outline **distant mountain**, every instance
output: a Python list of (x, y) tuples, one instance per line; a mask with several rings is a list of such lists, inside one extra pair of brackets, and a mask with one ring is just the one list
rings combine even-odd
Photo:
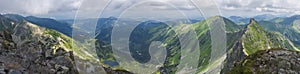
[[(114, 17), (109, 17), (111, 18), (102, 18), (98, 19), (98, 22), (96, 28), (96, 38), (106, 43), (110, 43), (111, 37), (110, 39), (112, 32), (112, 30), (114, 25), (118, 19)], [(117, 21), (120, 22), (122, 21)], [(129, 23), (128, 21), (127, 23)]]
[(239, 25), (247, 25), (245, 24), (249, 23), (250, 18), (243, 17), (237, 16), (231, 16), (227, 18), (231, 20), (234, 22)]
[[(258, 21), (266, 21), (275, 20), (275, 18), (286, 18), (282, 16), (278, 16), (269, 14), (265, 14), (261, 15), (258, 15), (250, 18), (253, 18)], [(249, 23), (250, 17), (246, 17), (236, 16), (229, 16), (231, 17), (227, 17), (234, 22), (239, 25), (247, 25)]]
[(259, 15), (252, 17), (258, 21), (269, 20), (279, 17), (281, 16), (278, 16), (270, 14), (261, 14), (263, 15)]
[(260, 23), (264, 29), (266, 29), (268, 31), (277, 32), (283, 35), (292, 41), (297, 48), (300, 48), (300, 40), (298, 39), (300, 36), (299, 28), (298, 28), (300, 17), (299, 15), (293, 15), (295, 16), (287, 17), (281, 17), (275, 18), (271, 20), (267, 21), (261, 21), (257, 22)]
[(18, 21), (16, 22), (20, 22), (24, 20), (25, 20), (32, 23), (37, 25), (40, 26), (45, 27), (47, 28), (56, 30), (63, 33), (64, 34), (68, 36), (71, 36), (72, 32), (72, 25), (62, 21), (58, 21), (53, 19), (47, 18), (41, 18), (32, 16), (24, 17), (20, 15), (14, 14), (4, 14), (6, 15), (2, 15), (13, 20)]
[(20, 22), (22, 21), (26, 18), (20, 15), (14, 14), (4, 14), (6, 15), (2, 15), (5, 17), (16, 21), (19, 22)]
[(278, 23), (284, 25), (292, 25), (294, 21), (295, 21), (300, 19), (300, 15), (293, 15), (295, 16), (287, 17), (281, 17), (275, 18), (270, 21), (272, 21), (276, 23)]
[(65, 23), (67, 22), (58, 21), (53, 19), (45, 18), (40, 18), (32, 16), (28, 16), (27, 18), (26, 16), (26, 20), (35, 24), (38, 24), (40, 26), (56, 30), (63, 33), (64, 34), (69, 35), (67, 36), (71, 36), (72, 32), (72, 29), (71, 24)]

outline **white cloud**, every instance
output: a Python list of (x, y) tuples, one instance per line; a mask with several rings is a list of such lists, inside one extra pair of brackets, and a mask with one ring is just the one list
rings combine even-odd
[(76, 11), (76, 10), (79, 6), (82, 0), (22, 0), (24, 1), (16, 0), (1, 0), (0, 7), (0, 13), (12, 13), (16, 14), (31, 15), (43, 16), (44, 15), (50, 15), (60, 13), (67, 13), (71, 12)]
[[(279, 15), (286, 14), (292, 14), (290, 15), (300, 14), (296, 12), (299, 12), (300, 10), (300, 0), (221, 0), (223, 1), (219, 1), (219, 3), (222, 7), (221, 8), (226, 11), (227, 10), (241, 11), (238, 13), (243, 13), (246, 10), (248, 10), (248, 12), (252, 12), (253, 13), (248, 15), (258, 15), (262, 13), (265, 14), (265, 13), (270, 14), (275, 14)], [(228, 12), (231, 13), (236, 13), (238, 12)]]
[[(1, 0), (0, 5), (0, 13), (11, 13), (27, 15), (41, 16), (50, 17), (73, 18), (75, 15), (77, 10), (81, 4), (85, 0), (22, 0), (24, 1), (16, 0)], [(300, 0), (215, 0), (221, 11), (223, 15), (228, 16), (233, 15), (248, 16), (252, 16), (262, 14), (280, 14), (278, 15), (285, 14), (300, 14)], [(178, 10), (183, 11), (189, 13), (188, 15), (200, 15), (197, 8), (193, 5), (192, 1), (196, 3), (196, 5), (200, 6), (202, 11), (216, 12), (213, 8), (215, 4), (209, 0), (150, 0), (151, 2), (155, 1), (158, 3), (149, 3), (147, 7), (147, 5), (138, 5), (144, 7), (136, 7), (135, 11), (141, 15), (144, 15), (143, 12), (149, 8), (154, 11), (161, 12), (166, 12), (172, 14), (171, 11)], [(144, 0), (112, 0), (111, 4), (106, 8), (104, 15), (109, 16), (117, 15), (124, 11), (130, 7), (135, 5), (141, 1), (146, 1)], [(99, 0), (98, 2), (89, 3), (89, 5), (103, 6), (104, 7), (106, 2), (110, 0)], [(92, 13), (96, 9), (100, 7), (89, 7), (84, 9), (84, 10), (88, 11), (87, 14)], [(177, 9), (167, 5), (169, 4), (174, 5)], [(104, 1), (100, 3), (99, 1)], [(214, 13), (213, 15), (218, 15)]]

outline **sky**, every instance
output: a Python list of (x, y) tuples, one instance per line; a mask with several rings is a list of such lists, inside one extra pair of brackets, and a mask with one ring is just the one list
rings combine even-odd
[[(52, 18), (63, 19), (70, 19), (74, 18), (79, 10), (85, 12), (85, 14), (79, 13), (88, 16), (84, 18), (107, 17), (113, 16), (120, 17), (120, 16), (127, 17), (134, 17), (134, 18), (138, 17), (142, 18), (151, 17), (160, 17), (165, 16), (170, 18), (175, 17), (182, 17), (176, 15), (183, 15), (187, 17), (197, 18), (203, 16), (209, 17), (210, 16), (220, 15), (228, 17), (233, 15), (238, 16), (248, 17), (252, 17), (256, 15), (267, 14), (280, 15), (289, 16), (293, 15), (300, 14), (300, 0), (0, 0), (0, 13), (3, 14), (7, 13), (24, 15), (25, 16), (35, 16)], [(102, 13), (101, 16), (95, 16), (95, 14), (99, 14)]]

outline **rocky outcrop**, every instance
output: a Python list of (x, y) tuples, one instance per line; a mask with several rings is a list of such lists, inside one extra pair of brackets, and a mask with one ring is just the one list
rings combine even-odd
[(260, 50), (265, 50), (273, 48), (283, 48), (293, 50), (298, 50), (290, 41), (290, 40), (286, 38), (282, 35), (275, 32), (269, 32), (265, 30), (253, 19), (252, 19), (248, 22), (250, 22), (244, 30), (239, 34), (237, 35), (240, 35), (239, 39), (232, 48), (228, 50), (227, 55), (227, 57), (224, 66), (223, 71), (227, 71), (235, 65), (233, 64), (239, 62), (243, 59), (249, 55), (255, 53)]
[[(72, 44), (72, 40), (75, 43), (73, 39), (57, 31), (38, 26), (27, 21), (20, 19), (21, 20), (11, 19), (0, 15), (0, 74), (76, 74), (80, 73), (81, 74), (114, 74), (116, 73), (121, 74), (133, 74), (129, 72), (124, 70), (116, 70), (109, 68), (103, 68), (99, 61), (97, 61), (98, 57), (91, 56), (91, 53), (80, 47)], [(83, 44), (77, 43), (83, 45)]]
[[(59, 47), (55, 47), (60, 43), (50, 35), (42, 35), (40, 31), (44, 29), (29, 23), (29, 22), (24, 21), (20, 23), (17, 23), (11, 20), (7, 19), (3, 17), (0, 17), (1, 26), (0, 35), (0, 73), (17, 74), (34, 74), (38, 73), (38, 74), (42, 73), (49, 74), (74, 74), (78, 73), (75, 66), (74, 57), (72, 52), (68, 52), (64, 50), (66, 49)], [(56, 54), (52, 53), (56, 51)]]
[(242, 61), (235, 64), (232, 68), (232, 69), (226, 72), (228, 74), (267, 74), (299, 74), (300, 72), (300, 62), (299, 64), (300, 58), (300, 52), (283, 49), (269, 49), (271, 50), (266, 50), (258, 51), (257, 53), (250, 55), (247, 57)]

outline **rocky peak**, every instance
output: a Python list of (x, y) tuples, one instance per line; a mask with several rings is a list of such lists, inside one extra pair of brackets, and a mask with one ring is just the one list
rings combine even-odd
[(59, 41), (51, 36), (49, 35), (44, 35), (43, 33), (46, 29), (35, 25), (25, 21), (19, 22), (14, 21), (2, 16), (2, 18), (0, 15), (0, 28), (1, 26), (0, 33), (0, 73), (5, 73), (12, 74), (10, 73), (22, 74), (43, 73), (48, 73), (52, 74), (57, 73), (69, 73), (74, 74), (78, 73), (75, 67), (74, 58), (71, 54), (66, 51), (58, 51), (62, 53), (58, 54), (54, 54), (52, 52), (57, 48), (53, 48), (59, 45)]
[(258, 22), (253, 18), (250, 19), (250, 24), (253, 24)]
[(262, 25), (261, 27), (253, 17), (252, 19), (251, 17), (250, 22), (247, 27), (247, 29), (251, 29), (252, 28), (254, 30), (263, 30)]
[(293, 48), (295, 48), (294, 45), (287, 41), (290, 41), (282, 35), (277, 33), (269, 32), (268, 32), (258, 23), (253, 19), (251, 19), (249, 24), (246, 29), (245, 33), (244, 33), (242, 38), (243, 48), (244, 46), (243, 50), (245, 54), (250, 54), (254, 53), (259, 50), (265, 49), (276, 48), (284, 48), (292, 50), (298, 50)]
[(231, 67), (229, 66), (233, 66), (233, 63), (241, 61), (245, 57), (255, 53), (258, 51), (265, 50), (273, 48), (283, 48), (291, 50), (299, 50), (292, 44), (291, 44), (290, 40), (286, 38), (282, 35), (277, 33), (269, 32), (265, 31), (254, 19), (251, 19), (249, 24), (243, 31), (242, 36), (237, 43), (233, 46), (232, 51), (228, 53), (226, 65), (224, 69), (225, 72), (227, 70)]

